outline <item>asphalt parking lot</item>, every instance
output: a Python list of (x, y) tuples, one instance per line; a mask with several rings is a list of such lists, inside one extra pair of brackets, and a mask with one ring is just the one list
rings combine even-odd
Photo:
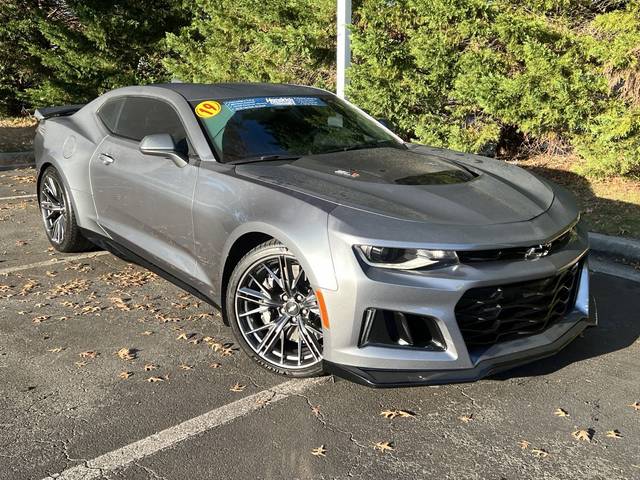
[[(83, 478), (130, 479), (367, 478), (536, 479), (640, 479), (640, 403), (640, 331), (640, 284), (605, 274), (592, 274), (592, 288), (598, 307), (600, 327), (591, 329), (556, 356), (493, 378), (470, 384), (377, 390), (330, 378), (293, 381), (262, 371), (237, 349), (218, 312), (156, 276), (102, 251), (77, 256), (53, 253), (41, 229), (34, 193), (33, 170), (0, 171), (0, 479)], [(406, 413), (389, 419), (380, 413), (398, 410)], [(324, 455), (313, 455), (320, 446)]]

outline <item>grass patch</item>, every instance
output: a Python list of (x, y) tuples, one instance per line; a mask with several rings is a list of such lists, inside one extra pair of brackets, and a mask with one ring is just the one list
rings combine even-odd
[(31, 150), (33, 147), (33, 138), (35, 135), (35, 130), (37, 123), (34, 117), (10, 117), (8, 118), (0, 118), (0, 152), (15, 152)]
[(585, 177), (574, 172), (574, 166), (580, 161), (574, 156), (555, 156), (541, 155), (514, 162), (519, 165), (563, 186), (573, 192), (577, 198), (582, 210), (582, 217), (587, 223), (591, 231), (611, 235), (628, 237), (640, 239), (640, 180), (635, 180), (623, 177), (612, 177), (605, 179), (596, 179)]

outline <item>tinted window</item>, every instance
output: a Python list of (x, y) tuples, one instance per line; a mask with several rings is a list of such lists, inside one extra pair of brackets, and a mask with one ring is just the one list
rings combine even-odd
[(298, 156), (319, 154), (364, 148), (390, 147), (405, 148), (402, 144), (377, 124), (347, 105), (333, 98), (307, 97), (274, 97), (272, 98), (252, 98), (223, 101), (219, 113), (201, 120), (209, 137), (222, 161), (228, 162), (272, 156)]
[(118, 120), (124, 101), (124, 99), (117, 99), (108, 101), (102, 106), (98, 112), (98, 115), (108, 130), (113, 133), (116, 131), (116, 127)]
[(116, 129), (115, 133), (120, 136), (138, 141), (148, 135), (163, 133), (167, 133), (171, 135), (174, 141), (182, 151), (187, 152), (188, 148), (187, 136), (184, 128), (177, 113), (168, 103), (150, 98), (138, 97), (128, 97), (125, 101)]

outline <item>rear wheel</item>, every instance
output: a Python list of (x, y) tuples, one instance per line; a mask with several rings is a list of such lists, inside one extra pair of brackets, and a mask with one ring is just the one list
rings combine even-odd
[(322, 363), (323, 335), (318, 306), (315, 294), (301, 265), (288, 249), (274, 240), (265, 243), (255, 248), (242, 258), (232, 273), (227, 291), (226, 306), (227, 317), (237, 339), (247, 354), (263, 367), (284, 375), (300, 377), (313, 376), (322, 373)]
[(38, 199), (45, 230), (49, 241), (55, 249), (61, 252), (77, 252), (89, 250), (94, 246), (84, 238), (76, 221), (76, 217), (68, 194), (57, 170), (50, 165), (43, 173), (39, 183)]

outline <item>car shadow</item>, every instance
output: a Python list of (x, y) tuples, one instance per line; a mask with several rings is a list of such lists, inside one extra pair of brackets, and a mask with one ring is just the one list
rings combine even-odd
[(635, 343), (640, 337), (640, 292), (640, 284), (624, 279), (603, 274), (591, 273), (591, 293), (593, 298), (591, 310), (597, 312), (598, 326), (587, 330), (559, 353), (551, 357), (492, 376), (495, 380), (507, 380), (513, 378), (545, 375), (558, 371), (571, 364), (592, 358), (609, 354), (626, 349)]

